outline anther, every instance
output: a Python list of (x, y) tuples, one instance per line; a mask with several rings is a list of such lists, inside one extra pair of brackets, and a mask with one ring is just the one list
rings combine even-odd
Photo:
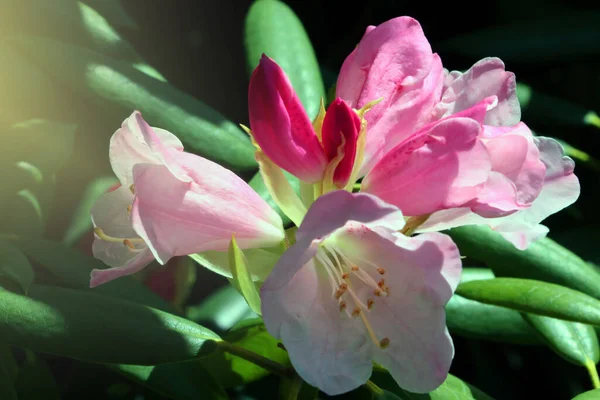
[(131, 193), (135, 195), (135, 185), (133, 184), (132, 183), (129, 187), (129, 188), (131, 192)]
[(124, 245), (130, 249), (135, 250), (135, 246), (133, 245), (129, 239), (124, 239), (123, 242)]
[(387, 338), (384, 338), (380, 341), (379, 346), (382, 349), (384, 349), (388, 347), (390, 342), (390, 339), (386, 337)]
[(367, 308), (370, 310), (372, 307), (374, 303), (374, 300), (370, 299), (368, 299), (367, 302)]
[(351, 268), (353, 272), (355, 272), (359, 270), (359, 267), (355, 265), (356, 266), (352, 266), (352, 268)]
[(335, 292), (335, 296), (336, 300), (341, 298), (341, 296), (346, 292), (340, 289), (339, 289)]
[(377, 271), (380, 275), (384, 275), (385, 273), (386, 272), (384, 268), (379, 267), (378, 269), (377, 267)]
[(340, 312), (344, 311), (346, 308), (346, 304), (343, 300), (342, 302), (340, 302), (339, 308)]
[(346, 272), (342, 274), (342, 279), (346, 280), (349, 279), (349, 273)]
[(377, 283), (378, 287), (383, 288), (384, 288), (385, 284), (385, 280), (383, 279), (382, 279)]
[(132, 210), (132, 205), (128, 205), (127, 210), (130, 215)]
[(359, 315), (360, 315), (361, 311), (359, 307), (355, 307), (352, 313), (352, 316), (355, 317)]
[(372, 293), (376, 296), (380, 297), (382, 294), (381, 290), (378, 289), (376, 290)]

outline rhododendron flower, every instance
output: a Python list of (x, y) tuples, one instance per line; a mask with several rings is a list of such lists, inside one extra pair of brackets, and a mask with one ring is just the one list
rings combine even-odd
[[(544, 230), (536, 225), (542, 219), (577, 200), (579, 189), (569, 161), (555, 154), (557, 147), (551, 139), (534, 137), (521, 120), (514, 74), (505, 71), (503, 62), (496, 58), (484, 58), (464, 73), (444, 71), (439, 55), (434, 54), (417, 21), (407, 17), (399, 17), (367, 30), (357, 47), (344, 61), (337, 83), (337, 99), (310, 124), (309, 120), (283, 71), (269, 57), (263, 56), (251, 80), (249, 93), (250, 131), (259, 149), (258, 159), (271, 186), (279, 207), (300, 210), (296, 214), (303, 215), (311, 202), (320, 195), (334, 189), (352, 190), (355, 182), (362, 177), (361, 191), (373, 194), (398, 207), (411, 219), (409, 233), (431, 217), (438, 229), (472, 223), (486, 223), (495, 227), (494, 221), (516, 214), (527, 215), (527, 223), (502, 224), (504, 236), (523, 249)], [(282, 180), (273, 176), (276, 165), (301, 179), (301, 202), (297, 201), (288, 188), (281, 189)], [(545, 213), (530, 212), (535, 202)], [(542, 191), (548, 185), (555, 189)], [(334, 124), (327, 120), (340, 120)], [(468, 214), (469, 218), (456, 218)]]
[(461, 262), (458, 250), (450, 238), (436, 232), (409, 237), (397, 232), (405, 226), (401, 210), (369, 194), (353, 194), (339, 190), (320, 196), (309, 210), (296, 233), (297, 242), (284, 253), (261, 288), (262, 314), (269, 333), (283, 341), (295, 369), (305, 381), (330, 395), (347, 392), (365, 383), (371, 375), (373, 360), (387, 368), (400, 387), (413, 392), (427, 392), (436, 388), (446, 379), (454, 352), (452, 341), (446, 328), (444, 307), (452, 295), (460, 279)]
[(134, 112), (111, 137), (109, 154), (112, 167), (121, 184), (119, 188), (100, 197), (92, 209), (95, 237), (93, 248), (94, 256), (114, 268), (93, 271), (90, 286), (96, 286), (124, 275), (134, 274), (155, 259), (163, 265), (172, 257), (211, 250), (226, 251), (234, 232), (240, 248), (256, 248), (276, 246), (285, 238), (281, 219), (273, 209), (241, 179), (233, 173), (217, 164), (198, 156), (184, 152), (181, 142), (172, 134), (162, 129), (149, 127), (139, 112)]

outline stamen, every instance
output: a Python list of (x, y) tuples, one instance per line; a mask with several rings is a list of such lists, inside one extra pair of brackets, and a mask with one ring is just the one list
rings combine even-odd
[(384, 268), (380, 267), (376, 269), (378, 270), (377, 271), (380, 275), (384, 275), (386, 271), (385, 270)]
[[(123, 238), (113, 237), (105, 234), (103, 230), (100, 228), (96, 227), (95, 229), (94, 227), (94, 233), (102, 240), (109, 242), (118, 243), (122, 243), (129, 247), (129, 245), (130, 244), (136, 243), (144, 243), (143, 239), (139, 238)], [(124, 242), (126, 241), (130, 243), (128, 244)]]
[(127, 210), (130, 215), (132, 210), (132, 205), (128, 205)]
[(129, 188), (131, 192), (131, 193), (135, 195), (135, 185), (133, 184), (132, 183), (129, 187)]
[(368, 299), (367, 302), (367, 308), (370, 310), (374, 304), (374, 300), (370, 299)]
[(345, 310), (347, 306), (345, 302), (343, 301), (341, 301), (339, 307), (340, 312), (344, 311)]
[(325, 269), (327, 273), (328, 274), (326, 274), (330, 283), (332, 289), (332, 293), (337, 291), (337, 285), (334, 278), (329, 266), (325, 259), (320, 252), (317, 252), (316, 257), (317, 259)]
[(381, 297), (382, 295), (382, 291), (378, 289), (376, 290), (372, 293), (376, 296)]
[(365, 315), (364, 313), (359, 312), (359, 314), (363, 322), (372, 341), (377, 347), (382, 348), (383, 348), (381, 344), (382, 344), (383, 341), (386, 347), (389, 343), (389, 338), (386, 343), (385, 341), (385, 337), (384, 339), (380, 341), (377, 337), (368, 319)]
[(379, 346), (382, 349), (384, 349), (388, 347), (390, 342), (390, 339), (386, 337), (380, 341)]
[(135, 247), (131, 242), (129, 239), (124, 239), (122, 243), (130, 249), (134, 250), (135, 248)]
[(346, 272), (342, 274), (342, 279), (346, 280), (349, 279), (349, 273)]
[(352, 313), (352, 316), (355, 317), (359, 315), (360, 313), (362, 317), (361, 311), (359, 307), (355, 307)]

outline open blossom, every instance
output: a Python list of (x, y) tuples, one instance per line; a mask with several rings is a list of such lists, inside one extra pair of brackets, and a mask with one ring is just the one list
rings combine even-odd
[(400, 210), (369, 194), (353, 194), (339, 190), (320, 196), (309, 210), (296, 233), (297, 242), (284, 253), (261, 288), (262, 312), (265, 325), (270, 333), (283, 341), (295, 369), (305, 381), (330, 395), (347, 392), (365, 383), (371, 375), (373, 360), (387, 368), (400, 387), (413, 392), (427, 392), (436, 388), (446, 379), (454, 352), (452, 341), (446, 328), (444, 308), (460, 280), (461, 262), (458, 250), (450, 238), (437, 232), (408, 237), (398, 232), (405, 224)]
[[(466, 224), (488, 224), (521, 249), (547, 231), (538, 224), (542, 219), (574, 202), (579, 194), (578, 180), (573, 174), (572, 162), (564, 156), (558, 143), (548, 138), (536, 138), (521, 121), (514, 74), (505, 71), (503, 62), (496, 58), (482, 59), (464, 73), (445, 71), (438, 55), (433, 52), (418, 22), (409, 17), (399, 17), (369, 28), (356, 48), (343, 62), (336, 88), (337, 98), (327, 111), (323, 110), (311, 125), (283, 71), (269, 58), (264, 56), (251, 79), (249, 99), (251, 133), (265, 158), (302, 180), (304, 205), (310, 204), (310, 185), (317, 185), (314, 197), (333, 189), (352, 190), (353, 184), (362, 177), (361, 191), (373, 194), (401, 209), (405, 215), (420, 223), (431, 220), (421, 228), (430, 230), (443, 229)], [(274, 138), (278, 132), (290, 139), (287, 143), (291, 151), (284, 153)], [(275, 92), (285, 94), (286, 101), (271, 98)], [(333, 129), (327, 119), (344, 119)], [(339, 111), (342, 107), (354, 114), (353, 118)], [(267, 89), (264, 82), (277, 82)], [(514, 222), (498, 224), (506, 218)], [(311, 168), (310, 177), (303, 172)], [(268, 113), (273, 119), (263, 118)], [(291, 196), (280, 196), (284, 201)]]
[(284, 239), (282, 221), (275, 211), (241, 179), (230, 171), (204, 158), (184, 152), (181, 142), (172, 134), (162, 129), (150, 127), (137, 111), (127, 118), (111, 138), (109, 155), (112, 167), (121, 184), (119, 188), (100, 197), (91, 210), (95, 236), (93, 246), (94, 256), (114, 268), (92, 271), (91, 287), (140, 271), (154, 259), (163, 264), (173, 257), (211, 250), (226, 251), (234, 232), (240, 248), (255, 248), (276, 246)]

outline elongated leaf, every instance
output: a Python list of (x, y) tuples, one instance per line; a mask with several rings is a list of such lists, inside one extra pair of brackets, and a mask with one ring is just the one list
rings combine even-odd
[[(229, 388), (256, 381), (267, 376), (269, 371), (236, 356), (222, 352), (216, 352), (200, 361), (215, 378), (218, 382), (226, 388)], [(287, 352), (277, 346), (278, 341), (268, 334), (263, 324), (253, 324), (232, 331), (223, 338), (236, 345), (257, 353), (276, 362), (289, 366), (289, 358)]]
[(18, 284), (23, 293), (27, 293), (29, 286), (33, 283), (34, 277), (34, 272), (26, 256), (16, 247), (11, 243), (5, 240), (0, 240), (0, 278), (7, 278)]
[(291, 9), (282, 2), (274, 0), (261, 0), (255, 2), (251, 7), (246, 18), (245, 27), (245, 41), (248, 67), (249, 73), (255, 69), (263, 53), (276, 61), (286, 73), (309, 116), (313, 119), (318, 113), (321, 100), (325, 98), (325, 91), (318, 63), (309, 38), (301, 22)]
[(166, 83), (158, 81), (137, 70), (130, 65), (81, 48), (42, 38), (10, 38), (10, 45), (28, 57), (52, 77), (71, 89), (104, 107), (108, 119), (119, 123), (136, 109), (140, 110), (150, 124), (167, 130), (177, 135), (183, 143), (187, 151), (199, 154), (239, 172), (255, 171), (254, 149), (247, 136), (240, 128), (206, 105)]
[(197, 400), (201, 394), (203, 399), (229, 399), (225, 391), (198, 361), (189, 361), (187, 362), (164, 364), (156, 366), (122, 365), (111, 366), (112, 369), (162, 395), (175, 400)]
[(15, 387), (19, 400), (36, 400), (40, 399), (49, 400), (60, 400), (60, 389), (50, 369), (44, 360), (39, 356), (30, 351), (26, 351), (26, 358), (19, 371), (17, 379), (15, 383)]
[(140, 283), (128, 277), (123, 277), (89, 290), (90, 275), (92, 270), (96, 268), (100, 269), (107, 268), (102, 262), (77, 250), (60, 243), (43, 239), (23, 239), (14, 241), (15, 245), (21, 249), (30, 259), (40, 264), (63, 281), (65, 285), (74, 288), (88, 290), (92, 292), (111, 296), (146, 305), (165, 311), (173, 311), (172, 307), (165, 301)]
[(497, 305), (535, 314), (600, 326), (600, 301), (586, 294), (558, 285), (540, 281), (512, 278), (498, 278), (494, 279), (473, 281), (459, 284), (456, 293), (467, 298), (485, 303)]
[(219, 336), (205, 328), (185, 319), (148, 307), (104, 296), (68, 289), (31, 285), (29, 298), (6, 291), (0, 291), (0, 313), (3, 317), (0, 323), (0, 334), (9, 344), (38, 352), (58, 355), (93, 362), (151, 365), (188, 360), (211, 353), (215, 349), (214, 341), (220, 341)]
[(600, 398), (600, 389), (597, 389), (589, 391), (580, 394), (573, 398), (572, 400), (596, 400)]
[(233, 279), (238, 287), (242, 295), (245, 299), (252, 310), (259, 315), (261, 314), (261, 301), (256, 287), (250, 276), (245, 256), (238, 246), (233, 235), (229, 247), (229, 263), (232, 271)]
[(90, 213), (92, 207), (98, 198), (109, 190), (113, 186), (119, 182), (116, 177), (100, 177), (91, 182), (86, 188), (83, 194), (80, 202), (72, 216), (71, 222), (64, 235), (63, 242), (72, 247), (83, 235), (91, 233), (92, 227), (93, 229)]
[(496, 26), (450, 38), (440, 43), (439, 49), (457, 54), (478, 58), (493, 55), (510, 62), (531, 62), (540, 63), (547, 60), (555, 61), (559, 57), (566, 59), (600, 53), (600, 33), (597, 29), (597, 22), (600, 17), (596, 11), (574, 12), (570, 11), (569, 19), (577, 22), (575, 27), (571, 24), (565, 24), (563, 15), (537, 19), (526, 19), (522, 22), (501, 26)]
[(545, 340), (549, 347), (566, 360), (576, 365), (583, 366), (590, 362), (597, 363), (600, 361), (600, 353), (597, 335), (593, 327), (583, 324), (565, 321), (537, 315), (524, 313), (523, 315), (525, 320), (533, 326)]
[(600, 299), (600, 273), (572, 252), (548, 238), (542, 239), (530, 245), (529, 249), (522, 251), (517, 249), (498, 234), (485, 226), (467, 226), (449, 230), (448, 233), (459, 247), (462, 255), (483, 261), (493, 270), (496, 276), (510, 276), (547, 281), (575, 289)]

